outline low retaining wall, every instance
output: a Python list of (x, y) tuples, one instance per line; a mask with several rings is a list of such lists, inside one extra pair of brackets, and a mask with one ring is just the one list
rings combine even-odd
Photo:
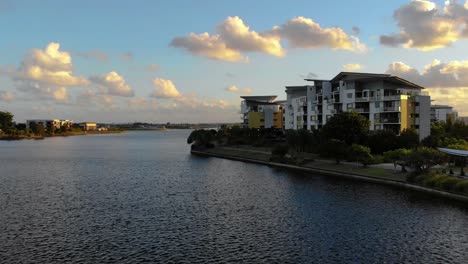
[(244, 158), (235, 156), (225, 155), (218, 154), (201, 151), (192, 150), (191, 154), (202, 156), (222, 158), (225, 159), (240, 161), (257, 164), (290, 169), (309, 172), (313, 172), (325, 175), (335, 176), (360, 180), (369, 182), (401, 187), (442, 197), (456, 200), (468, 203), (468, 197), (460, 195), (424, 187), (412, 184), (392, 180), (388, 180), (366, 176), (361, 175), (352, 173), (343, 173), (325, 169), (311, 168), (294, 165), (272, 162), (263, 161), (259, 160)]

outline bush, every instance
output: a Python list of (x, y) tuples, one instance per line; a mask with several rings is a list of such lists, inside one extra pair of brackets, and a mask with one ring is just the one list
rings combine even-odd
[(351, 152), (350, 152), (354, 160), (358, 161), (360, 163), (364, 166), (366, 166), (372, 162), (373, 157), (371, 154), (370, 148), (368, 148), (368, 147), (356, 144), (353, 144), (351, 147)]
[(280, 144), (273, 147), (271, 154), (276, 157), (282, 158), (287, 154), (289, 150), (289, 146), (285, 144)]

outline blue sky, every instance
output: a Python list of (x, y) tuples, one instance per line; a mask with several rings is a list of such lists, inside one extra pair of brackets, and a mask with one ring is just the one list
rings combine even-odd
[(2, 39), (0, 43), (0, 110), (11, 111), (20, 122), (30, 118), (63, 118), (77, 121), (124, 122), (142, 121), (149, 122), (239, 122), (239, 95), (275, 94), (284, 99), (284, 86), (305, 84), (303, 78), (309, 75), (327, 79), (341, 71), (388, 72), (421, 84), (438, 104), (452, 104), (463, 115), (468, 115), (468, 49), (468, 3), (463, 1), (281, 1), (26, 1), (0, 0), (0, 22)]

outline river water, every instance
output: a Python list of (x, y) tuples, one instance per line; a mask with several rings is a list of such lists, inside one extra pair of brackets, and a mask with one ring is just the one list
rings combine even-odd
[(264, 166), (220, 159), (191, 156), (186, 141), (189, 129), (159, 132), (132, 132), (121, 134), (48, 138), (44, 140), (0, 142), (0, 263), (284, 263), (468, 263), (468, 209), (461, 204), (396, 188), (348, 180), (288, 171)]

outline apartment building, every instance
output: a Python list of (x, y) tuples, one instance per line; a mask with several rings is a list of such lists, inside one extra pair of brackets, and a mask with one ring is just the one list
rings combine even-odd
[(283, 102), (273, 101), (278, 97), (273, 95), (274, 96), (240, 96), (243, 100), (241, 103), (241, 112), (242, 126), (250, 128), (276, 128), (283, 129)]
[(446, 105), (431, 105), (431, 122), (446, 122), (449, 120), (453, 122), (457, 120), (458, 118), (458, 114), (457, 112), (453, 110), (453, 107)]
[(430, 134), (430, 96), (420, 95), (423, 87), (396, 76), (384, 74), (341, 72), (331, 80), (305, 79), (310, 85), (298, 86), (286, 86), (287, 101), (285, 106), (284, 123), (285, 129), (319, 129), (335, 114), (345, 111), (355, 111), (370, 120), (370, 130), (378, 130), (389, 129), (398, 133), (407, 128), (413, 128), (417, 130), (421, 140)]

